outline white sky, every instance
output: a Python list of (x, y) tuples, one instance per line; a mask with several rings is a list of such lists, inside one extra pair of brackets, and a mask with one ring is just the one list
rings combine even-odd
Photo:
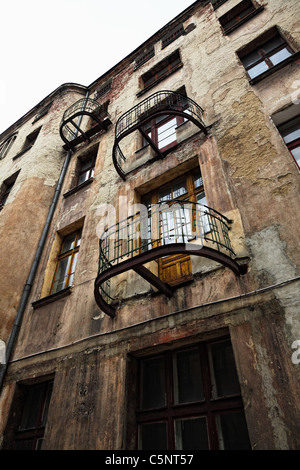
[(0, 0), (1, 27), (0, 32), (1, 56), (0, 91), (0, 134), (59, 86), (68, 82), (77, 83), (87, 86), (115, 65), (176, 16), (196, 1), (193, 0), (60, 0)]

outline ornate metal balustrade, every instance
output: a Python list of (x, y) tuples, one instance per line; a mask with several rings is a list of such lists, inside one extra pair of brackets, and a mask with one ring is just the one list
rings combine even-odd
[[(64, 113), (60, 126), (60, 135), (65, 144), (65, 148), (70, 149), (74, 149), (75, 146), (84, 141), (89, 141), (90, 137), (100, 131), (105, 131), (111, 123), (109, 114), (107, 110), (106, 106), (101, 105), (95, 100), (88, 98), (84, 98), (79, 100), (69, 107)], [(82, 123), (83, 116), (87, 116), (92, 120), (85, 131), (86, 123)]]
[(189, 201), (176, 200), (154, 205), (149, 208), (143, 207), (141, 211), (107, 228), (102, 235), (99, 242), (99, 264), (98, 275), (95, 282), (95, 299), (100, 308), (109, 316), (114, 317), (116, 312), (110, 292), (110, 278), (132, 269), (167, 296), (171, 296), (173, 291), (172, 287), (164, 282), (147, 269), (144, 264), (162, 257), (181, 253), (209, 258), (231, 269), (235, 274), (239, 275), (243, 273), (243, 269), (237, 262), (230, 243), (229, 232), (231, 221), (215, 210), (201, 204)]
[(124, 163), (126, 159), (119, 145), (121, 140), (128, 135), (138, 129), (159, 157), (161, 158), (165, 157), (158, 147), (143, 130), (143, 126), (148, 122), (150, 117), (162, 115), (181, 116), (187, 120), (192, 121), (202, 132), (208, 133), (202, 119), (203, 111), (199, 105), (189, 98), (181, 94), (169, 91), (161, 91), (153, 94), (123, 114), (117, 121), (115, 129), (115, 140), (113, 150), (113, 162), (116, 169), (121, 178), (125, 179), (126, 175), (124, 168)]

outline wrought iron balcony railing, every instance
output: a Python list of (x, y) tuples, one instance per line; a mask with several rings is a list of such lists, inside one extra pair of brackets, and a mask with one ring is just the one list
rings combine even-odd
[(172, 296), (172, 287), (164, 282), (147, 269), (144, 264), (162, 257), (177, 254), (186, 254), (205, 257), (216, 261), (231, 269), (237, 276), (244, 272), (235, 259), (235, 254), (230, 244), (229, 232), (231, 221), (215, 210), (195, 202), (178, 200), (168, 201), (169, 202), (154, 205), (149, 208), (143, 207), (141, 211), (125, 219), (106, 229), (99, 240), (99, 260), (98, 275), (95, 282), (95, 299), (100, 308), (111, 317), (115, 316), (115, 309), (110, 291), (110, 278), (132, 269), (157, 288), (168, 296)]
[[(99, 104), (96, 100), (88, 98), (84, 98), (77, 101), (65, 111), (60, 126), (60, 135), (65, 144), (66, 149), (72, 149), (77, 145), (82, 142), (90, 139), (90, 137), (101, 130), (105, 131), (111, 123), (109, 114), (107, 111), (107, 107)], [(88, 127), (82, 120), (83, 116), (87, 116), (91, 121)]]
[(187, 120), (193, 122), (202, 132), (207, 133), (203, 120), (203, 110), (198, 104), (186, 96), (170, 91), (161, 91), (153, 94), (123, 114), (118, 120), (115, 127), (115, 140), (113, 150), (113, 162), (116, 169), (121, 178), (125, 180), (126, 174), (124, 170), (124, 163), (126, 159), (119, 145), (121, 140), (134, 131), (139, 130), (159, 157), (163, 158), (164, 156), (156, 144), (147, 136), (143, 130), (143, 126), (149, 121), (150, 117), (170, 115), (171, 116), (181, 116)]

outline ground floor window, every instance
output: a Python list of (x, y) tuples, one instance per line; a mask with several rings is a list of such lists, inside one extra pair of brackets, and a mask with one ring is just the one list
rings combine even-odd
[(231, 343), (228, 338), (199, 343), (192, 347), (171, 351), (141, 359), (138, 364), (138, 405), (136, 413), (137, 429), (137, 448), (144, 450), (214, 450), (219, 449), (230, 450), (251, 449), (244, 412), (239, 383)]
[(12, 411), (12, 418), (5, 435), (6, 447), (4, 448), (19, 450), (40, 450), (43, 442), (45, 428), (47, 420), (49, 406), (53, 385), (53, 380), (43, 382), (32, 385), (19, 385), (17, 391)]

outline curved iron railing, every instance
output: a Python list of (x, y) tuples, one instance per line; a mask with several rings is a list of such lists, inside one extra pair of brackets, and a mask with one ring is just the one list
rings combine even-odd
[(82, 98), (73, 104), (64, 112), (63, 117), (60, 124), (60, 134), (63, 141), (67, 144), (71, 146), (79, 134), (85, 137), (87, 133), (83, 131), (79, 122), (75, 122), (76, 118), (78, 118), (85, 115), (90, 117), (102, 128), (107, 127), (103, 125), (103, 120), (106, 118), (110, 118), (109, 114), (106, 108), (99, 104), (96, 100), (89, 98)]
[(150, 117), (157, 115), (173, 115), (181, 116), (192, 122), (201, 130), (206, 133), (206, 128), (203, 121), (203, 109), (195, 102), (186, 96), (170, 91), (160, 91), (153, 94), (123, 114), (118, 120), (115, 127), (115, 140), (113, 150), (113, 160), (116, 170), (124, 180), (126, 175), (123, 169), (123, 164), (126, 159), (119, 145), (120, 141), (129, 134), (139, 128), (148, 121)]
[(132, 269), (136, 270), (137, 265), (165, 256), (177, 253), (188, 253), (213, 259), (229, 267), (238, 274), (240, 274), (240, 268), (234, 260), (235, 254), (231, 246), (229, 235), (231, 221), (214, 209), (192, 201), (174, 200), (154, 205), (149, 208), (141, 206), (141, 211), (113, 225), (105, 230), (99, 240), (99, 257), (98, 276), (95, 283), (95, 298), (100, 307), (110, 315), (114, 316), (108, 306), (113, 299), (110, 293), (110, 279), (115, 273), (117, 268), (119, 273)]

